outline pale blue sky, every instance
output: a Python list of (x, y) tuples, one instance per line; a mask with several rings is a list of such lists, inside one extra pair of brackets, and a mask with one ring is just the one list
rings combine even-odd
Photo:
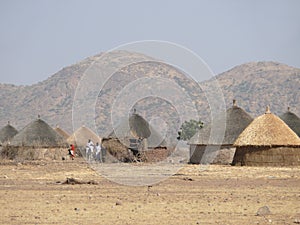
[(185, 46), (199, 55), (216, 74), (223, 72), (239, 64), (252, 61), (276, 61), (300, 68), (300, 1), (296, 0), (211, 0), (203, 1), (195, 0), (184, 1), (168, 0), (126, 0), (122, 1), (110, 0), (105, 1), (97, 0), (0, 0), (0, 83), (31, 84), (44, 80), (64, 67), (77, 62), (85, 58), (128, 42), (144, 40), (159, 40), (170, 41)]

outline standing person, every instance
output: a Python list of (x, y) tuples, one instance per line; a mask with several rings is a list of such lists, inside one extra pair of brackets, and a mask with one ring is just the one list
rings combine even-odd
[(100, 146), (98, 142), (97, 142), (95, 147), (96, 149), (96, 160), (102, 163), (101, 148), (101, 144)]
[(90, 156), (90, 160), (92, 159), (96, 159), (95, 158), (94, 154), (95, 156), (95, 151), (94, 144), (91, 140), (90, 143), (90, 149), (91, 153)]
[(70, 144), (70, 149), (69, 153), (72, 160), (74, 160), (75, 156), (75, 146), (72, 144)]
[(87, 144), (86, 147), (86, 156), (89, 161), (91, 160), (94, 150), (94, 146), (93, 142), (89, 139)]

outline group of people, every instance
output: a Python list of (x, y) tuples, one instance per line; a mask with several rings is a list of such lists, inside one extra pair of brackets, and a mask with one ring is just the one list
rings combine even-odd
[(88, 161), (94, 160), (97, 161), (102, 162), (102, 149), (101, 145), (97, 142), (95, 146), (94, 143), (89, 139), (86, 146), (86, 157)]
[[(89, 139), (86, 145), (86, 157), (88, 161), (92, 161), (93, 160), (101, 162), (103, 162), (102, 157), (102, 150), (101, 143), (100, 145), (97, 141), (96, 145)], [(72, 144), (70, 144), (70, 148), (68, 149), (68, 153), (71, 159), (74, 160), (75, 156), (75, 146)]]

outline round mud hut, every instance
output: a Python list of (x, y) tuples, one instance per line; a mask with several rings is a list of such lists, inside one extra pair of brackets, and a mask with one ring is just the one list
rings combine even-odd
[(267, 107), (266, 113), (254, 119), (254, 120), (241, 134), (234, 143), (236, 150), (232, 165), (251, 166), (300, 166), (300, 140), (296, 133), (278, 117), (270, 112), (269, 107)]
[(107, 138), (103, 138), (102, 143), (105, 148), (109, 154), (119, 161), (124, 162), (131, 162), (138, 161), (151, 162), (160, 161), (166, 158), (170, 155), (170, 149), (168, 149), (165, 140), (161, 136), (143, 117), (138, 114), (134, 112), (128, 119), (124, 119), (117, 127), (114, 131), (109, 134)]
[(237, 100), (233, 100), (233, 106), (226, 111), (226, 117), (223, 115), (221, 115), (215, 119), (216, 126), (224, 124), (224, 119), (226, 124), (224, 138), (218, 137), (218, 132), (215, 134), (211, 134), (212, 125), (210, 124), (201, 129), (191, 138), (189, 142), (190, 148), (190, 156), (189, 163), (198, 164), (206, 164), (210, 163), (217, 164), (231, 164), (232, 162), (235, 151), (233, 144), (237, 138), (242, 132), (253, 120), (251, 116), (241, 108), (237, 106), (236, 101)]
[(69, 135), (65, 130), (61, 129), (58, 125), (53, 129), (66, 140), (70, 137), (70, 133)]
[(13, 159), (17, 158), (22, 160), (51, 159), (61, 159), (61, 157), (66, 155), (67, 152), (66, 149), (68, 146), (66, 142), (60, 135), (56, 133), (52, 127), (51, 127), (44, 121), (38, 117), (38, 119), (30, 123), (26, 126), (17, 134), (12, 139), (10, 144), (5, 151), (6, 157)]
[(8, 144), (10, 144), (10, 142), (14, 136), (18, 133), (17, 129), (15, 129), (12, 125), (11, 126), (9, 121), (8, 120), (8, 124), (1, 129), (0, 132), (0, 145), (2, 146)]
[(67, 140), (68, 143), (70, 144), (74, 144), (76, 147), (82, 149), (80, 150), (84, 150), (88, 140), (91, 140), (95, 145), (98, 141), (98, 143), (101, 143), (101, 138), (90, 129), (87, 127), (83, 125), (74, 132)]
[(287, 111), (288, 112), (286, 112), (279, 117), (299, 136), (297, 137), (300, 137), (300, 118), (295, 114), (291, 112), (289, 106)]

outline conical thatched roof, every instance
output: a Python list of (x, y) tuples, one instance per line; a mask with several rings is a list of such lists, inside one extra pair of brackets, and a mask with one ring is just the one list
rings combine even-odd
[(101, 140), (100, 137), (91, 130), (88, 128), (84, 126), (83, 126), (79, 128), (67, 139), (67, 142), (70, 144), (74, 144), (77, 146), (82, 147), (86, 146), (87, 143), (89, 139), (91, 139), (95, 145), (98, 141), (100, 144)]
[(57, 126), (53, 129), (66, 140), (70, 137), (70, 134), (69, 134), (58, 126)]
[(149, 123), (141, 116), (135, 113), (129, 118), (129, 124), (132, 135), (138, 138), (146, 138), (150, 137), (151, 133), (149, 126)]
[(25, 127), (12, 139), (11, 144), (13, 146), (37, 147), (45, 147), (49, 148), (58, 147), (65, 147), (67, 144), (65, 140), (58, 134), (44, 121), (39, 118), (38, 119), (32, 122)]
[(300, 118), (295, 114), (291, 112), (290, 111), (288, 107), (288, 111), (279, 117), (298, 135), (299, 138), (300, 136)]
[(268, 107), (265, 114), (255, 118), (253, 122), (243, 131), (234, 144), (236, 146), (294, 146), (300, 146), (300, 140), (296, 133), (292, 130), (278, 117), (270, 112)]
[[(208, 125), (201, 129), (190, 139), (189, 144), (198, 145), (232, 145), (237, 138), (242, 132), (253, 120), (251, 116), (241, 108), (236, 105), (236, 101), (233, 99), (233, 106), (226, 111), (226, 125), (224, 137), (223, 141), (219, 142), (220, 138), (216, 135), (223, 133), (217, 131), (215, 135), (211, 133), (211, 124)], [(220, 127), (224, 126), (224, 115), (215, 118), (216, 127), (218, 130), (218, 124), (220, 124)]]
[(0, 141), (1, 143), (10, 142), (11, 140), (18, 132), (14, 127), (10, 125), (10, 122), (8, 122), (8, 124), (0, 130)]
[(135, 113), (127, 120), (125, 118), (117, 127), (113, 132), (112, 131), (108, 137), (109, 138), (117, 138), (121, 139), (122, 143), (125, 143), (128, 147), (129, 145), (129, 139), (132, 138), (146, 138), (147, 140), (148, 146), (149, 148), (162, 147), (166, 147), (167, 144), (163, 138), (143, 117)]

